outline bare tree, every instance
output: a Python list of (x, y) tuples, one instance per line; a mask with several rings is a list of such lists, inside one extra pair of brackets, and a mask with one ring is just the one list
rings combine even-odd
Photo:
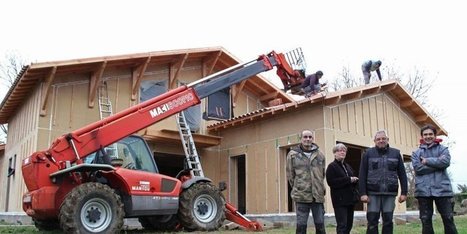
[(458, 190), (462, 193), (467, 193), (467, 185), (463, 184), (458, 184), (457, 186)]
[[(429, 93), (432, 87), (433, 82), (436, 80), (437, 76), (433, 78), (428, 75), (427, 72), (416, 67), (413, 68), (410, 73), (406, 74), (402, 72), (397, 66), (393, 65), (385, 65), (381, 70), (385, 73), (383, 76), (384, 79), (395, 79), (399, 81), (418, 102), (422, 105), (426, 107), (433, 116), (438, 117), (441, 115), (442, 111), (432, 106), (427, 103)], [(355, 86), (363, 85), (363, 78), (359, 76), (356, 79), (352, 76), (351, 71), (348, 67), (343, 67), (342, 71), (336, 79), (329, 83), (330, 88), (335, 91), (347, 88), (357, 87)]]
[[(14, 83), (18, 75), (26, 64), (27, 64), (25, 59), (19, 55), (19, 53), (13, 51), (9, 51), (4, 54), (4, 58), (0, 62), (0, 84), (2, 85), (1, 90), (8, 90)], [(4, 142), (6, 135), (8, 131), (6, 125), (2, 124), (0, 127), (1, 132), (0, 135), (0, 142)], [(6, 93), (1, 93), (2, 97)]]
[(363, 82), (362, 81), (358, 82), (359, 79), (354, 79), (349, 68), (350, 67), (343, 67), (339, 77), (332, 82), (329, 83), (331, 90), (335, 91), (358, 86), (363, 84)]
[(26, 60), (21, 57), (17, 52), (10, 51), (5, 54), (3, 59), (0, 64), (0, 79), (1, 83), (4, 87), (5, 88), (9, 89), (13, 84), (17, 76), (21, 71), (22, 69), (26, 64)]

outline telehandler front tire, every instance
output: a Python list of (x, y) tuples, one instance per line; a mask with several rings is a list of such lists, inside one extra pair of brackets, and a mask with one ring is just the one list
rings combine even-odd
[(180, 222), (185, 229), (191, 231), (210, 231), (219, 230), (225, 219), (225, 200), (221, 192), (216, 187), (209, 183), (203, 182), (198, 182), (182, 192), (179, 199), (179, 211), (178, 215)]
[(119, 233), (123, 225), (124, 212), (123, 205), (120, 196), (116, 194), (114, 190), (108, 186), (100, 183), (91, 182), (82, 184), (74, 188), (66, 197), (61, 206), (59, 215), (60, 225), (66, 233)]

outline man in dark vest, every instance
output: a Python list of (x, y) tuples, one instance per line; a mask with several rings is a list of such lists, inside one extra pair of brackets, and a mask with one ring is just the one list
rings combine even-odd
[(393, 214), (395, 207), (395, 199), (398, 194), (399, 186), (399, 181), (401, 185), (401, 194), (399, 198), (400, 204), (406, 200), (408, 188), (407, 177), (403, 161), (399, 150), (394, 148), (389, 147), (386, 131), (382, 130), (376, 132), (374, 137), (375, 147), (369, 148), (365, 153), (361, 161), (359, 176), (359, 188), (361, 201), (368, 204), (367, 209), (367, 234), (378, 234), (378, 222), (381, 214), (383, 222), (382, 234), (393, 233)]

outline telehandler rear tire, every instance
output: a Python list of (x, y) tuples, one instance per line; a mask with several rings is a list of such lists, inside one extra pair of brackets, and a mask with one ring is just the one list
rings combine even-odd
[(119, 233), (123, 225), (124, 212), (123, 205), (120, 196), (116, 194), (114, 190), (108, 186), (100, 183), (91, 182), (82, 184), (74, 188), (66, 197), (61, 206), (59, 216), (60, 225), (66, 233)]
[(183, 227), (189, 231), (211, 231), (219, 229), (225, 220), (225, 200), (221, 192), (216, 187), (209, 183), (204, 182), (200, 182), (193, 185), (181, 193), (179, 200), (179, 210), (178, 217)]

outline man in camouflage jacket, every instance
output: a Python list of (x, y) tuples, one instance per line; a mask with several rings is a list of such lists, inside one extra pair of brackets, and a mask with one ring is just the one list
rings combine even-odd
[(324, 183), (325, 175), (325, 157), (322, 152), (319, 151), (319, 147), (313, 141), (313, 133), (309, 130), (303, 130), (301, 136), (301, 144), (291, 149), (287, 156), (287, 161), (286, 168), (288, 181), (292, 187), (291, 196), (296, 205), (296, 215), (297, 217), (296, 232), (298, 234), (306, 233), (308, 218), (311, 209), (312, 213), (317, 234), (325, 234), (324, 219), (324, 205), (325, 187)]

